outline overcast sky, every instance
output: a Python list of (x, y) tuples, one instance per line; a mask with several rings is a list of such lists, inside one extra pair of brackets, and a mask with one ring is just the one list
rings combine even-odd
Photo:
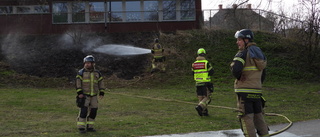
[[(250, 0), (247, 3), (247, 4), (251, 4), (252, 9), (263, 9), (261, 10), (271, 11), (278, 14), (282, 14), (281, 13), (280, 11), (284, 11), (284, 12), (287, 17), (291, 17), (294, 13), (292, 12), (297, 12), (298, 8), (298, 2), (302, 0)], [(204, 20), (208, 20), (210, 16), (211, 16), (217, 12), (217, 10), (210, 10), (208, 9), (217, 9), (219, 8), (218, 5), (221, 4), (223, 5), (223, 8), (231, 8), (233, 4), (239, 4), (247, 0), (201, 0), (202, 4), (202, 10), (204, 10)], [(245, 6), (246, 4), (242, 5)], [(212, 12), (210, 13), (209, 11), (210, 11)]]
[[(254, 9), (259, 8), (257, 9), (271, 10), (275, 12), (278, 12), (281, 6), (283, 9), (285, 11), (289, 11), (295, 8), (299, 0), (253, 0), (249, 0), (248, 4), (252, 4), (252, 8)], [(228, 8), (232, 7), (232, 4), (238, 4), (246, 0), (202, 0), (202, 8), (203, 10), (208, 9), (218, 9), (218, 5), (221, 4), (223, 5), (223, 8)], [(271, 3), (269, 2), (271, 1)]]

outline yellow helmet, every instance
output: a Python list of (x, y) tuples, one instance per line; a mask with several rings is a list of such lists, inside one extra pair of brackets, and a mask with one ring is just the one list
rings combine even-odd
[(206, 54), (206, 52), (204, 48), (199, 48), (197, 52), (198, 55), (202, 54)]

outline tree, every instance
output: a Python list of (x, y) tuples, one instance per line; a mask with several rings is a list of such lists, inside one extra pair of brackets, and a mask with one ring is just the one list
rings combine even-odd
[(303, 23), (301, 31), (303, 31), (303, 35), (299, 35), (300, 39), (304, 40), (303, 46), (306, 48), (307, 52), (307, 60), (309, 67), (314, 67), (319, 60), (319, 56), (320, 38), (320, 12), (320, 5), (319, 7), (320, 1), (318, 0), (301, 0), (299, 4), (301, 9), (305, 9), (304, 12), (300, 12), (300, 14), (303, 14), (305, 18), (302, 18), (299, 20), (303, 20)]

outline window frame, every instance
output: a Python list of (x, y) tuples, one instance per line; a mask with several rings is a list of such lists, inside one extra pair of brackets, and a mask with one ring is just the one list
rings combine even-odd
[[(126, 22), (124, 23), (133, 22), (155, 22), (178, 21), (196, 21), (196, 8), (195, 6), (196, 0), (174, 0), (174, 4), (170, 8), (166, 9), (164, 4), (167, 2), (172, 2), (173, 0), (123, 0), (121, 1), (108, 1), (104, 2), (100, 1), (88, 1), (83, 2), (85, 7), (83, 15), (85, 20), (78, 21), (74, 21), (73, 14), (75, 13), (72, 9), (72, 3), (77, 3), (73, 1), (66, 1), (52, 2), (52, 6), (57, 3), (67, 3), (67, 21), (63, 22), (55, 22), (54, 15), (58, 13), (64, 13), (60, 12), (55, 13), (54, 9), (52, 9), (52, 24), (61, 24), (84, 23), (117, 23)], [(104, 6), (104, 11), (100, 10), (97, 14), (93, 14), (93, 11), (90, 11), (90, 3), (100, 3)], [(149, 10), (145, 4), (149, 2), (158, 2), (154, 5), (158, 6), (156, 8)], [(135, 2), (140, 6), (136, 9), (131, 9), (127, 7), (132, 2)], [(191, 4), (191, 8), (183, 9), (183, 4), (188, 1), (192, 2)], [(91, 15), (99, 15), (99, 21), (93, 21), (92, 19)], [(182, 12), (188, 12), (192, 16), (181, 17), (185, 14)], [(155, 17), (148, 18), (149, 15), (153, 16)], [(171, 15), (167, 17), (164, 15)], [(118, 8), (113, 8), (116, 6)]]

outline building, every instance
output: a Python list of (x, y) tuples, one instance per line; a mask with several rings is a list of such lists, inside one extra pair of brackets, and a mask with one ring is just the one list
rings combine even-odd
[(202, 17), (201, 4), (201, 0), (0, 0), (0, 34), (6, 34), (20, 32), (28, 34), (60, 34), (70, 29), (74, 29), (93, 32), (106, 32), (110, 33), (115, 32), (126, 32), (149, 31), (169, 31), (195, 29), (199, 29)]
[(258, 30), (272, 32), (274, 29), (274, 22), (273, 22), (262, 16), (262, 13), (260, 13), (260, 10), (254, 10), (251, 8), (251, 4), (249, 4), (244, 8), (239, 8), (235, 3), (232, 8), (222, 8), (222, 5), (219, 5), (219, 8), (218, 12), (211, 17), (209, 19), (209, 23), (212, 29), (218, 29), (237, 30), (245, 28), (254, 30)]

